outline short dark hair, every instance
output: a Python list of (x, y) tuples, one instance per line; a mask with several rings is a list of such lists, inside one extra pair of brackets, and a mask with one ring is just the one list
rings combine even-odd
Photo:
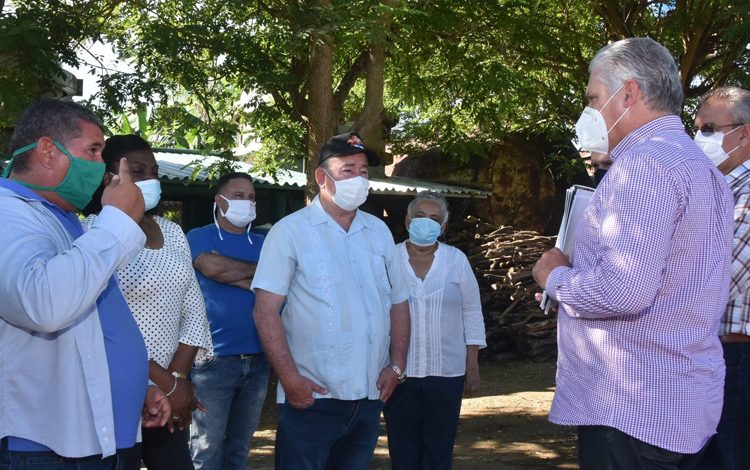
[[(67, 146), (71, 140), (81, 135), (81, 122), (86, 122), (97, 125), (104, 133), (104, 128), (102, 122), (93, 112), (81, 105), (72, 101), (49, 98), (45, 98), (34, 103), (28, 107), (16, 124), (9, 148), (11, 154), (20, 148), (35, 142), (39, 139), (46, 136), (61, 143), (63, 146)], [(27, 152), (17, 156), (13, 162), (14, 171), (24, 171), (27, 167)]]
[(106, 165), (107, 170), (111, 172), (116, 173), (119, 166), (120, 159), (127, 153), (138, 150), (145, 150), (152, 151), (150, 144), (140, 136), (132, 134), (126, 135), (115, 135), (109, 138), (105, 142), (105, 146), (102, 152), (102, 157)]
[(227, 185), (231, 180), (239, 178), (244, 179), (248, 181), (252, 184), (253, 180), (251, 176), (247, 173), (241, 172), (232, 172), (222, 175), (218, 180), (216, 186), (216, 194), (219, 194)]

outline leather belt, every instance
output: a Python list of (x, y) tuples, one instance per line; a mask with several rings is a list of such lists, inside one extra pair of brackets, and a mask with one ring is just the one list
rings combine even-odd
[(239, 355), (240, 359), (244, 360), (245, 359), (250, 359), (258, 356), (263, 353), (258, 352), (260, 353), (246, 354), (241, 354)]
[(736, 333), (730, 333), (719, 338), (722, 343), (750, 343), (750, 336), (744, 334)]

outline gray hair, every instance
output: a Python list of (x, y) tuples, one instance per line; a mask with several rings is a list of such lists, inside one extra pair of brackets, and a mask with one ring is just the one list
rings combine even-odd
[(442, 215), (442, 223), (443, 227), (447, 223), (449, 215), (448, 203), (445, 197), (437, 192), (429, 191), (425, 191), (417, 194), (413, 200), (409, 204), (407, 208), (407, 214), (410, 219), (414, 218), (418, 204), (422, 201), (433, 201), (439, 205)]
[[(70, 141), (81, 135), (81, 122), (87, 122), (97, 125), (104, 133), (104, 128), (102, 122), (93, 112), (81, 105), (72, 101), (65, 101), (57, 99), (47, 98), (34, 103), (26, 109), (16, 125), (10, 143), (10, 150), (11, 154), (20, 148), (35, 142), (42, 137), (48, 137), (59, 142), (66, 147)], [(14, 171), (24, 171), (27, 167), (27, 152), (15, 158), (13, 165)]]
[(682, 109), (684, 98), (679, 69), (671, 53), (661, 44), (651, 38), (628, 38), (610, 44), (599, 50), (591, 61), (589, 68), (590, 73), (597, 72), (611, 94), (627, 80), (632, 79), (636, 81), (642, 91), (645, 104), (652, 111), (668, 112), (674, 114), (679, 114)]
[(746, 124), (750, 123), (750, 91), (734, 86), (722, 86), (714, 89), (702, 97), (700, 103), (699, 108), (703, 106), (708, 100), (718, 100), (726, 102), (731, 105), (730, 114), (731, 123), (739, 123)]

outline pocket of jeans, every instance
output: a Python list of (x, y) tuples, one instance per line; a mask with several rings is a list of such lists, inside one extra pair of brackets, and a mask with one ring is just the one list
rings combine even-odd
[(195, 362), (193, 368), (197, 370), (205, 370), (209, 368), (214, 364), (216, 360), (216, 356), (207, 356), (206, 358)]

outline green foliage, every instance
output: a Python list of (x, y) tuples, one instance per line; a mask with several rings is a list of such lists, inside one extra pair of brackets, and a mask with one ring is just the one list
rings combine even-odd
[[(6, 128), (30, 100), (40, 96), (62, 64), (77, 65), (76, 49), (98, 37), (112, 44), (133, 72), (107, 72), (101, 79), (101, 92), (93, 102), (113, 132), (141, 132), (155, 145), (224, 153), (244, 142), (258, 140), (263, 147), (252, 155), (255, 165), (271, 174), (280, 167), (295, 166), (308, 147), (310, 128), (334, 129), (354, 125), (366, 104), (365, 83), (367, 61), (372, 50), (385, 50), (383, 128), (394, 152), (402, 153), (437, 147), (459, 159), (481, 157), (510, 133), (542, 134), (549, 141), (566, 142), (572, 135), (572, 126), (581, 110), (590, 57), (608, 40), (648, 34), (668, 46), (680, 63), (690, 111), (695, 99), (710, 88), (725, 83), (750, 86), (750, 21), (750, 3), (727, 0), (644, 2), (639, 0), (586, 2), (578, 0), (344, 0), (316, 1), (139, 0), (135, 1), (19, 0), (15, 11), (5, 11), (0, 19), (0, 120)], [(309, 78), (316, 65), (310, 51), (324, 41), (332, 47), (332, 123), (311, 122)]]

